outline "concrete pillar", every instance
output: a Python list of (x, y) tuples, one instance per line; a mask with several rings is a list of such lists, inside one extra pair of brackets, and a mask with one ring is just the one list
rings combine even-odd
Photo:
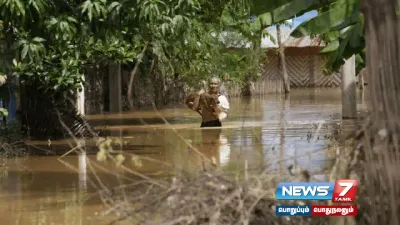
[(78, 111), (81, 115), (85, 115), (85, 90), (83, 85), (81, 82), (81, 86), (82, 90), (80, 91), (78, 90), (77, 92), (76, 107)]
[(364, 77), (362, 72), (361, 71), (358, 75), (358, 86), (360, 90), (363, 90), (364, 88)]
[(109, 66), (109, 96), (110, 112), (113, 113), (118, 113), (122, 112), (122, 103), (121, 74), (121, 66), (119, 65), (115, 65), (115, 64)]
[(353, 55), (352, 57), (348, 59), (342, 67), (341, 71), (342, 77), (342, 118), (345, 119), (352, 119), (356, 118), (357, 114), (356, 91), (355, 60), (355, 56)]
[(87, 188), (87, 158), (86, 152), (82, 152), (84, 153), (78, 153), (79, 174), (79, 191), (81, 192), (85, 192)]
[(364, 90), (364, 84), (365, 83), (364, 76), (365, 72), (366, 74), (366, 70), (364, 67), (357, 76), (358, 76), (358, 87), (360, 90)]

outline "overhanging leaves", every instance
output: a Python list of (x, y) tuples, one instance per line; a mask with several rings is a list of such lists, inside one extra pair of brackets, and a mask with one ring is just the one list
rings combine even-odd
[(359, 58), (364, 56), (363, 52), (365, 48), (365, 44), (364, 29), (363, 25), (360, 20), (358, 23), (347, 28), (342, 30), (340, 35), (337, 40), (332, 42), (321, 51), (321, 54), (328, 54), (328, 60), (326, 64), (326, 72), (338, 71), (344, 63), (344, 59), (347, 59), (353, 55), (356, 55), (356, 65), (358, 73), (362, 69), (365, 64), (364, 60)]
[[(328, 56), (325, 72), (337, 71), (347, 58), (356, 54), (357, 72), (363, 65), (363, 56), (362, 52), (365, 48), (364, 31), (364, 25), (362, 16), (360, 12), (360, 0), (327, 0), (323, 1), (313, 0), (293, 0), (289, 1), (273, 2), (270, 7), (259, 8), (257, 16), (253, 24), (253, 29), (263, 29), (274, 24), (290, 19), (312, 10), (318, 10), (319, 14), (315, 17), (300, 24), (297, 28), (292, 31), (291, 36), (295, 37), (310, 36), (314, 36), (319, 35), (326, 44), (328, 45), (319, 53)], [(253, 1), (260, 5), (262, 3), (258, 1)]]
[(321, 7), (331, 3), (335, 1), (333, 0), (296, 0), (289, 2), (273, 10), (272, 13), (274, 20), (275, 23), (290, 19), (294, 17), (299, 16), (303, 14), (312, 10), (317, 9)]
[(291, 36), (298, 37), (309, 35), (323, 34), (330, 31), (339, 30), (351, 25), (359, 21), (360, 19), (360, 14), (359, 5), (355, 4), (348, 5), (341, 7), (335, 7), (311, 19), (300, 24), (297, 28), (292, 31)]

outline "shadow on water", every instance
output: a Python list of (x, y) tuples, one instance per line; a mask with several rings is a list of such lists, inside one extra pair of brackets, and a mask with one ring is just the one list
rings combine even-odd
[[(223, 122), (223, 127), (200, 129), (200, 116), (181, 105), (158, 111), (170, 124), (166, 125), (154, 111), (140, 111), (125, 113), (118, 115), (92, 115), (88, 116), (91, 123), (95, 125), (96, 129), (106, 131), (110, 137), (120, 138), (123, 145), (114, 147), (115, 150), (122, 150), (128, 154), (135, 154), (141, 157), (142, 163), (139, 168), (127, 159), (124, 165), (128, 168), (156, 178), (168, 177), (176, 173), (193, 176), (205, 170), (220, 169), (227, 172), (243, 171), (246, 164), (249, 171), (267, 167), (274, 169), (285, 169), (290, 165), (297, 164), (309, 170), (321, 170), (330, 167), (334, 154), (328, 147), (330, 137), (341, 122), (341, 89), (294, 89), (286, 99), (278, 95), (257, 96), (252, 98), (230, 98), (231, 108), (229, 118)], [(120, 169), (113, 162), (97, 163), (95, 154), (96, 150), (91, 141), (86, 140), (88, 154), (65, 156), (61, 161), (55, 156), (46, 156), (11, 159), (6, 162), (6, 170), (0, 179), (0, 214), (7, 224), (98, 224), (100, 217), (98, 213), (106, 210), (96, 194), (99, 183), (96, 179), (101, 178), (103, 186), (112, 187), (133, 182), (136, 178)], [(68, 142), (74, 143), (70, 140), (51, 141), (51, 148), (47, 142), (34, 141), (30, 143), (41, 147), (64, 152), (70, 149)], [(365, 96), (359, 94), (358, 109), (365, 110)], [(40, 220), (48, 219), (43, 223), (31, 223), (33, 217)], [(143, 125), (139, 119), (143, 120), (149, 125)], [(188, 147), (188, 143), (195, 148)], [(95, 170), (90, 169), (91, 165)]]

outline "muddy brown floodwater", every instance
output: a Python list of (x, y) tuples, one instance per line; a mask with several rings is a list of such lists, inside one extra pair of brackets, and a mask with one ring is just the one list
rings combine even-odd
[[(117, 115), (88, 115), (91, 122), (98, 129), (106, 131), (110, 137), (121, 137), (125, 144), (116, 150), (122, 150), (127, 154), (134, 153), (142, 157), (140, 167), (127, 163), (126, 167), (156, 179), (168, 176), (175, 172), (191, 176), (200, 172), (205, 167), (198, 153), (188, 147), (188, 143), (195, 147), (220, 169), (229, 172), (242, 171), (247, 163), (248, 170), (269, 166), (276, 169), (280, 166), (286, 167), (295, 163), (310, 170), (322, 170), (329, 167), (334, 156), (327, 148), (329, 136), (338, 124), (341, 124), (341, 89), (294, 89), (286, 100), (277, 95), (269, 95), (250, 98), (230, 98), (231, 108), (230, 117), (223, 123), (223, 129), (199, 129), (200, 121), (199, 115), (189, 110), (183, 105), (172, 106), (157, 113), (153, 111), (139, 111)], [(109, 187), (130, 183), (135, 179), (131, 174), (116, 167), (113, 162), (100, 163), (96, 162), (96, 154), (89, 152), (85, 154), (68, 155), (59, 160), (57, 156), (42, 156), (11, 159), (6, 161), (6, 167), (0, 169), (0, 216), (2, 225), (39, 225), (64, 224), (73, 225), (106, 224), (108, 216), (102, 217), (107, 210), (96, 193), (100, 184)], [(50, 142), (52, 150), (68, 150), (68, 140)], [(365, 110), (365, 97), (359, 92), (358, 97), (358, 110)], [(30, 144), (47, 146), (47, 142), (33, 141)], [(166, 119), (170, 124), (166, 125), (159, 115)], [(278, 161), (285, 157), (283, 164)], [(158, 161), (146, 160), (147, 157)], [(143, 125), (143, 121), (149, 125)]]

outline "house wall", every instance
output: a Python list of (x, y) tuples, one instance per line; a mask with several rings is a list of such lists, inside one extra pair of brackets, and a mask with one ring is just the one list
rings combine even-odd
[[(250, 86), (250, 90), (252, 95), (261, 95), (277, 93), (283, 93), (284, 91), (283, 87), (283, 83), (281, 79), (265, 79), (255, 82), (251, 82)], [(230, 97), (237, 97), (242, 96), (242, 89), (243, 89), (242, 85), (238, 84), (231, 84), (229, 83), (225, 85), (227, 89), (227, 95)]]
[[(285, 54), (287, 66), (287, 71), (290, 81), (292, 87), (340, 87), (341, 79), (340, 73), (334, 73), (330, 75), (324, 75), (323, 71), (324, 65), (326, 61), (326, 57), (318, 55), (319, 48), (289, 48), (285, 50)], [(271, 49), (267, 51), (264, 63), (264, 68), (260, 80), (280, 80), (282, 75), (279, 54), (277, 49)]]

